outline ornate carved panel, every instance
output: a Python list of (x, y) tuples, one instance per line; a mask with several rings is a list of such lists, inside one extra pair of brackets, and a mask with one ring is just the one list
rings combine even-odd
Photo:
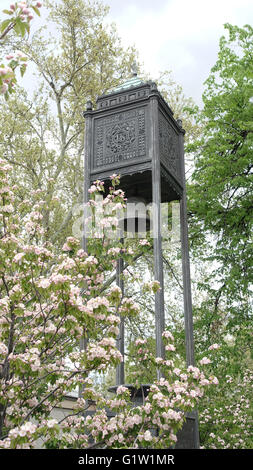
[(146, 110), (143, 106), (134, 110), (123, 111), (104, 117), (96, 119), (94, 126), (94, 156), (91, 166), (93, 170), (103, 167), (109, 167), (117, 169), (117, 164), (126, 161), (130, 161), (144, 158), (146, 154)]
[(102, 109), (109, 108), (112, 106), (119, 106), (123, 104), (126, 104), (131, 101), (143, 99), (149, 96), (150, 91), (148, 86), (146, 86), (136, 90), (131, 89), (124, 92), (120, 94), (118, 93), (110, 95), (106, 97), (101, 97), (97, 100), (98, 104), (98, 109)]
[(162, 113), (159, 111), (159, 141), (160, 161), (172, 174), (174, 176), (181, 181), (180, 157), (179, 152), (178, 135), (174, 129), (169, 123)]

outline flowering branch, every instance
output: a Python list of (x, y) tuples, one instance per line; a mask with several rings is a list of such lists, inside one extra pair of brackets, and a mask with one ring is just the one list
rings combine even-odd
[[(34, 17), (32, 11), (40, 16), (40, 10), (42, 3), (38, 1), (35, 3), (29, 0), (14, 3), (10, 5), (9, 10), (3, 10), (3, 12), (11, 17), (5, 20), (0, 23), (0, 42), (4, 40), (11, 31), (14, 31), (16, 35), (23, 37), (30, 32), (30, 22)], [(27, 57), (20, 52), (15, 53), (17, 54), (10, 54), (5, 57), (8, 62), (8, 65), (0, 65), (0, 93), (4, 94), (5, 98), (7, 99), (9, 94), (13, 93), (16, 82), (15, 71), (18, 67), (20, 71), (22, 77), (26, 71), (27, 63)]]

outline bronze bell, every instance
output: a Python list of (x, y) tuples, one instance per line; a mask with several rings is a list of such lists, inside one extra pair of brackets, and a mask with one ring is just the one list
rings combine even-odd
[(150, 231), (150, 227), (151, 223), (150, 216), (148, 210), (147, 203), (145, 199), (137, 196), (128, 197), (125, 211), (123, 217), (120, 218), (118, 224), (119, 229), (125, 232), (134, 234), (135, 233), (145, 233)]

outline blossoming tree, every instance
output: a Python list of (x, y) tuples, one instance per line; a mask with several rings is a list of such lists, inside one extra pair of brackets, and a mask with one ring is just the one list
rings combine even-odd
[[(153, 357), (147, 348), (140, 348), (139, 361), (147, 367), (153, 364), (164, 369), (164, 378), (151, 384), (148, 396), (142, 405), (132, 408), (128, 388), (121, 386), (117, 389), (116, 398), (109, 399), (94, 390), (91, 377), (92, 373), (105, 371), (109, 366), (116, 366), (122, 359), (116, 345), (118, 331), (119, 315), (140, 315), (132, 299), (124, 299), (118, 286), (112, 286), (102, 291), (104, 277), (113, 271), (117, 256), (129, 257), (128, 251), (116, 250), (118, 241), (102, 239), (91, 242), (88, 255), (80, 246), (77, 239), (69, 237), (63, 247), (62, 253), (56, 258), (49, 243), (42, 243), (41, 208), (44, 203), (30, 209), (22, 204), (16, 204), (15, 189), (8, 186), (8, 165), (0, 161), (0, 218), (1, 233), (0, 244), (0, 328), (0, 422), (1, 448), (30, 448), (36, 445), (37, 438), (42, 437), (46, 445), (77, 448), (93, 446), (104, 447), (166, 447), (175, 444), (177, 432), (183, 424), (185, 412), (195, 408), (205, 386), (216, 383), (217, 379), (212, 376), (206, 377), (197, 367), (189, 367), (186, 371), (175, 368), (173, 360), (174, 350), (173, 337), (169, 331), (164, 333), (167, 355), (165, 359)], [(74, 413), (58, 422), (51, 417), (51, 410), (60, 405), (67, 393), (80, 386), (82, 393), (76, 403)], [(117, 207), (125, 202), (123, 193), (113, 185), (110, 193)], [(87, 410), (88, 399), (94, 400), (97, 411), (91, 416)], [(83, 351), (78, 348), (81, 336), (87, 338), (87, 346)], [(96, 181), (96, 191), (101, 190), (101, 183)], [(155, 425), (158, 430), (158, 436), (151, 432)], [(110, 420), (108, 410), (115, 415)], [(204, 359), (202, 364), (209, 363), (209, 359)], [(146, 245), (142, 245), (141, 249), (148, 249)], [(154, 282), (154, 290), (158, 287)]]

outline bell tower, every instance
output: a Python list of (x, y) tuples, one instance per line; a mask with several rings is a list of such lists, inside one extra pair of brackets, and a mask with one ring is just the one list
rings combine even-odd
[[(184, 132), (181, 120), (175, 120), (171, 109), (162, 96), (154, 82), (150, 81), (144, 82), (137, 75), (135, 67), (131, 78), (107, 94), (100, 96), (97, 100), (97, 108), (93, 110), (92, 103), (88, 101), (84, 114), (86, 122), (85, 139), (85, 172), (84, 193), (85, 203), (89, 200), (88, 188), (92, 182), (98, 179), (104, 181), (105, 188), (110, 187), (110, 176), (115, 173), (121, 175), (120, 186), (128, 199), (142, 200), (147, 204), (152, 203), (155, 208), (153, 219), (154, 235), (153, 239), (155, 280), (159, 281), (161, 288), (155, 295), (155, 319), (156, 353), (157, 357), (164, 357), (164, 348), (162, 340), (162, 334), (165, 328), (164, 305), (164, 291), (161, 222), (160, 211), (162, 202), (180, 201), (181, 249), (182, 257), (186, 358), (187, 365), (194, 365), (194, 348), (189, 253), (184, 156)], [(181, 448), (199, 448), (199, 443), (197, 414), (188, 417), (182, 432), (181, 443)], [(124, 384), (124, 363), (118, 367), (116, 378), (116, 385)], [(123, 270), (123, 264), (121, 259), (117, 267), (117, 283), (123, 290), (123, 286), (120, 274)], [(122, 321), (119, 342), (119, 348), (124, 356), (124, 325)]]

